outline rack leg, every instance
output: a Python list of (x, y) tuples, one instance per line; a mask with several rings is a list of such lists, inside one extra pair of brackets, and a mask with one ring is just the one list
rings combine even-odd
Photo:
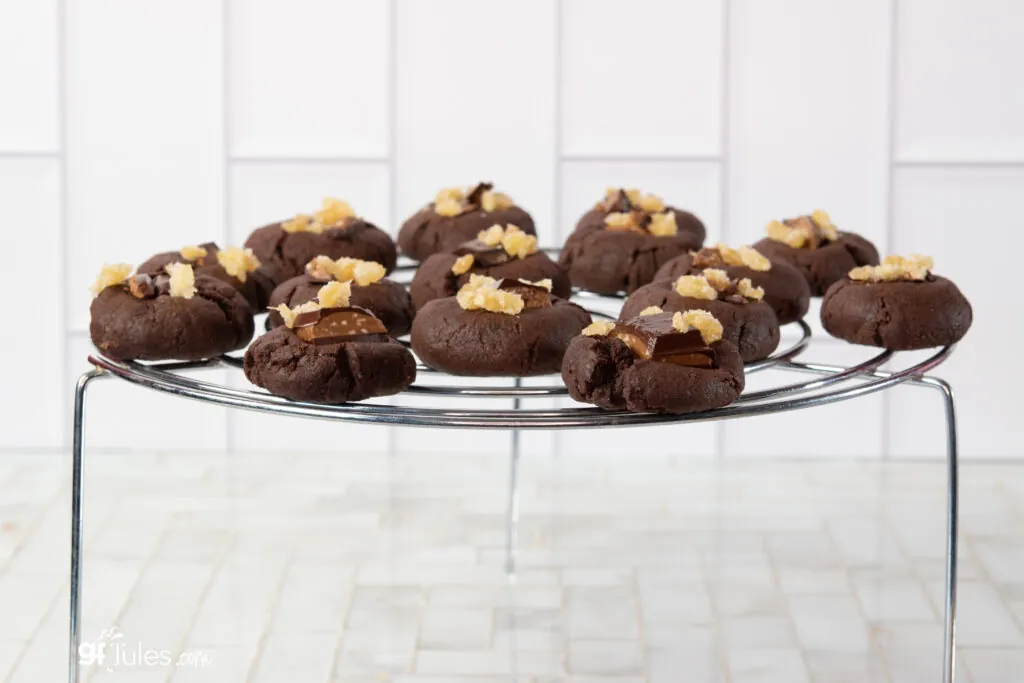
[(947, 503), (947, 540), (945, 611), (943, 675), (943, 683), (953, 683), (955, 674), (955, 642), (957, 579), (958, 545), (958, 453), (956, 419), (954, 396), (951, 386), (944, 380), (930, 377), (920, 377), (917, 382), (940, 391), (943, 396), (947, 435), (947, 468), (948, 476)]
[[(512, 429), (511, 434), (510, 469), (507, 511), (506, 547), (506, 558), (505, 571), (510, 578), (515, 576), (515, 554), (518, 532), (519, 510), (519, 492), (518, 475), (520, 455), (520, 429)], [(513, 406), (516, 411), (520, 408), (521, 399), (517, 397), (513, 399)], [(522, 383), (521, 378), (516, 377), (514, 383), (515, 388), (519, 388)]]
[(96, 378), (103, 376), (102, 371), (95, 369), (80, 376), (75, 388), (72, 465), (71, 540), (69, 642), (69, 683), (80, 683), (79, 649), (81, 638), (82, 547), (83, 543), (82, 512), (82, 488), (84, 433), (84, 418), (86, 391), (88, 384)]

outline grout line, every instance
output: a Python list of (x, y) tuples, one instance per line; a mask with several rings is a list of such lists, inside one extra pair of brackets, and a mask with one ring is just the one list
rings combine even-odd
[(1024, 160), (1010, 159), (963, 160), (947, 159), (936, 159), (898, 160), (894, 158), (891, 163), (894, 168), (921, 169), (927, 169), (931, 168), (940, 169), (946, 168), (959, 169), (1024, 169)]
[[(0, 160), (54, 159), (59, 160), (63, 159), (63, 149), (57, 149), (55, 150), (0, 150)], [(62, 116), (63, 97), (58, 91), (58, 115)], [(59, 121), (58, 128), (62, 130), (58, 134), (60, 141), (60, 147), (63, 148), (63, 123)], [(62, 89), (63, 85), (63, 79), (60, 74), (61, 70), (58, 65), (58, 89)], [(58, 28), (58, 42), (62, 39), (62, 30)], [(59, 45), (57, 48), (59, 54), (61, 51)], [(58, 60), (60, 64), (60, 55), (58, 55)], [(58, 7), (63, 7), (62, 2)], [(59, 18), (57, 23), (60, 24)]]
[[(222, 143), (223, 159), (222, 170), (223, 196), (223, 244), (227, 245), (232, 243), (232, 224), (233, 214), (231, 206), (233, 197), (231, 178), (230, 96), (229, 86), (230, 70), (229, 58), (230, 10), (230, 0), (222, 0), (222, 43), (221, 48), (222, 67), (221, 71), (222, 83)], [(235, 411), (228, 408), (225, 412), (225, 449), (229, 455), (235, 453), (237, 445), (234, 435), (236, 424)], [(224, 378), (230, 382), (229, 377)]]
[[(64, 389), (72, 368), (71, 351), (71, 328), (68, 272), (70, 263), (68, 217), (68, 181), (67, 142), (68, 138), (67, 93), (67, 5), (65, 0), (57, 0), (57, 27), (56, 34), (58, 119), (59, 123), (58, 138), (59, 153), (55, 158), (59, 159), (59, 226), (61, 269), (62, 276), (60, 301), (64, 304), (61, 314), (62, 324), (62, 350), (60, 384), (65, 415), (72, 415), (73, 393)], [(64, 449), (70, 449), (72, 437), (72, 425), (70, 420), (64, 418), (61, 422), (61, 441)]]
[[(562, 113), (563, 25), (563, 0), (555, 0), (553, 17), (554, 25), (554, 50), (553, 81), (554, 92), (553, 107), (554, 130), (553, 179), (553, 227), (560, 245), (564, 244), (567, 234), (563, 234), (564, 220), (563, 214), (564, 206), (562, 194), (563, 190), (562, 175), (564, 158), (562, 154)], [(563, 446), (562, 432), (556, 429), (552, 434), (552, 450), (555, 458), (561, 454)], [(552, 403), (553, 407), (559, 407), (560, 400), (556, 398)]]
[[(723, 0), (722, 7), (720, 82), (719, 151), (717, 158), (719, 165), (720, 203), (719, 210), (719, 223), (720, 241), (729, 245), (728, 207), (729, 133), (729, 113), (730, 100), (729, 96), (731, 32), (730, 28), (731, 10), (731, 0)], [(715, 443), (714, 456), (719, 459), (725, 457), (726, 427), (725, 420), (714, 425), (715, 435)]]
[[(226, 151), (226, 159), (229, 164), (243, 165), (254, 164), (370, 164), (393, 164), (393, 151), (387, 156), (301, 156), (279, 155), (232, 155)], [(390, 87), (394, 89), (393, 83)]]
[[(389, 231), (397, 237), (397, 227), (399, 223), (397, 193), (397, 127), (398, 59), (398, 0), (388, 0), (389, 13), (388, 22), (388, 60), (388, 101), (387, 105), (389, 122), (388, 127), (388, 155), (386, 160), (388, 164), (389, 206)], [(398, 448), (399, 432), (395, 426), (388, 426), (386, 434), (389, 458), (396, 457)]]
[[(895, 209), (895, 159), (897, 155), (896, 149), (898, 92), (897, 76), (898, 28), (898, 0), (890, 0), (890, 18), (888, 80), (887, 84), (888, 96), (887, 186), (886, 192), (884, 256), (893, 252), (893, 220)], [(882, 408), (880, 428), (881, 436), (881, 460), (888, 461), (891, 454), (891, 436), (892, 428), (890, 414), (892, 403), (890, 392), (882, 392), (881, 402)]]
[(582, 154), (572, 153), (566, 154), (562, 153), (559, 160), (563, 163), (649, 163), (653, 164), (662, 163), (713, 163), (723, 161), (723, 154), (696, 155), (629, 154), (618, 155), (614, 154)]

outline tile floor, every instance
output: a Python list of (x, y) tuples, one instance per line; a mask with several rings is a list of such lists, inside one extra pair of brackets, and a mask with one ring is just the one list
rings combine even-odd
[[(90, 455), (87, 464), (84, 624), (88, 681), (299, 683), (556, 683), (797, 683), (938, 682), (943, 584), (945, 472), (939, 463), (724, 461), (653, 455), (526, 457), (521, 468), (521, 506), (514, 579), (505, 575), (507, 458), (466, 456)], [(65, 680), (69, 466), (65, 456), (0, 456), (0, 682), (35, 683)], [(963, 469), (959, 680), (975, 683), (1020, 683), (1024, 674), (1024, 466), (968, 464)]]

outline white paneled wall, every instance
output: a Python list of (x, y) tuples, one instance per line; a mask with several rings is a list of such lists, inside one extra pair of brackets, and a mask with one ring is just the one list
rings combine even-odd
[[(440, 186), (492, 179), (534, 214), (544, 243), (557, 244), (606, 185), (644, 186), (703, 216), (712, 240), (753, 241), (767, 220), (824, 206), (841, 225), (875, 239), (882, 251), (928, 251), (974, 302), (977, 325), (943, 373), (957, 388), (964, 453), (983, 457), (1024, 455), (1012, 386), (1024, 383), (1024, 369), (1012, 362), (1024, 327), (1013, 306), (1024, 197), (1024, 3), (1006, 0), (637, 0), (626, 7), (615, 0), (167, 0), (2, 0), (0, 9), (0, 204), (10, 248), (5, 284), (23, 287), (47, 303), (32, 320), (32, 342), (9, 332), (0, 344), (8, 359), (0, 400), (0, 450), (66, 446), (70, 390), (88, 351), (88, 285), (103, 260), (140, 260), (154, 252), (209, 239), (238, 243), (260, 223), (312, 206), (325, 194), (345, 196), (365, 215), (392, 230)], [(635, 432), (527, 436), (527, 450), (635, 449), (639, 438), (658, 448), (730, 455), (837, 455), (923, 457), (941, 454), (940, 404), (921, 390), (902, 388), (882, 396), (772, 419)], [(90, 443), (113, 448), (288, 448), (500, 451), (508, 442), (500, 435), (315, 425), (245, 413), (228, 414), (111, 383), (97, 385), (90, 413)], [(814, 347), (813, 360), (849, 362), (865, 353), (826, 338)], [(991, 251), (967, 250), (978, 237)]]

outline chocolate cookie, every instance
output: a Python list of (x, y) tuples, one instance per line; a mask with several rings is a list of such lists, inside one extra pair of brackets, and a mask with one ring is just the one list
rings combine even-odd
[(333, 258), (348, 257), (381, 263), (389, 273), (394, 269), (398, 257), (395, 244), (387, 233), (362, 218), (358, 218), (345, 202), (328, 199), (321, 210), (310, 216), (301, 214), (292, 219), (276, 222), (254, 230), (245, 243), (262, 262), (272, 268), (279, 284), (285, 280), (302, 274), (305, 265), (316, 256), (323, 255)]
[(579, 306), (552, 296), (546, 288), (514, 280), (497, 281), (483, 276), (473, 276), (456, 296), (432, 300), (417, 313), (411, 332), (411, 347), (425, 364), (455, 375), (488, 376), (528, 376), (557, 372), (561, 366), (562, 358), (571, 338), (590, 323), (590, 316)]
[(751, 247), (741, 247), (737, 250), (720, 244), (713, 247), (705, 247), (697, 252), (691, 252), (672, 259), (660, 268), (654, 279), (675, 281), (679, 276), (700, 274), (706, 267), (723, 269), (733, 279), (749, 278), (754, 286), (764, 288), (764, 302), (773, 309), (780, 325), (794, 322), (803, 318), (809, 307), (810, 289), (802, 273), (783, 261), (772, 262)]
[(609, 190), (604, 200), (593, 209), (582, 216), (563, 247), (560, 258), (561, 265), (568, 269), (572, 285), (602, 294), (629, 293), (652, 281), (659, 268), (673, 258), (699, 248), (705, 237), (705, 228), (701, 221), (691, 213), (665, 205), (660, 199), (652, 195), (644, 195), (636, 190)]
[(748, 279), (732, 280), (723, 270), (705, 269), (703, 275), (679, 277), (676, 281), (661, 280), (642, 287), (628, 297), (621, 310), (620, 321), (639, 316), (643, 310), (655, 307), (671, 312), (683, 312), (693, 310), (706, 310), (723, 324), (724, 338), (736, 346), (743, 360), (749, 362), (766, 358), (777, 348), (780, 338), (780, 331), (777, 319), (770, 306), (762, 301), (763, 289), (753, 287)]
[(336, 404), (399, 393), (412, 384), (416, 375), (415, 359), (408, 350), (383, 332), (328, 344), (311, 343), (300, 338), (294, 330), (281, 326), (260, 337), (248, 347), (244, 360), (244, 372), (249, 381), (273, 394), (293, 400), (329, 404)]
[(544, 253), (537, 250), (536, 237), (521, 232), (514, 226), (493, 226), (479, 234), (478, 238), (461, 245), (453, 252), (431, 254), (419, 267), (410, 285), (410, 291), (416, 307), (421, 308), (434, 299), (452, 296), (475, 274), (501, 279), (537, 281), (550, 280), (552, 286), (551, 293), (558, 298), (568, 298), (572, 292), (567, 272)]
[(491, 183), (479, 183), (467, 190), (459, 188), (450, 188), (440, 191), (434, 201), (408, 218), (400, 228), (397, 239), (398, 244), (403, 254), (416, 261), (422, 261), (432, 254), (453, 251), (465, 242), (472, 240), (481, 232), (496, 224), (518, 226), (524, 233), (536, 235), (533, 219), (526, 211), (515, 205), (507, 195), (494, 191)]
[(195, 275), (190, 265), (174, 263), (167, 267), (168, 273), (154, 276), (144, 273), (130, 276), (131, 266), (106, 266), (94, 286), (95, 297), (91, 305), (90, 335), (94, 345), (107, 357), (122, 360), (201, 360), (243, 348), (253, 336), (254, 324), (252, 310), (241, 294), (231, 285), (209, 276)]
[[(331, 260), (326, 257), (319, 257), (307, 264), (306, 273), (286, 281), (275, 289), (270, 298), (270, 306), (275, 307), (285, 304), (292, 309), (316, 298), (323, 285), (332, 281), (351, 281), (350, 305), (366, 309), (383, 322), (388, 334), (396, 337), (409, 332), (415, 312), (410, 294), (402, 284), (375, 276), (384, 274), (383, 266), (376, 264), (380, 272), (369, 276), (354, 272), (361, 264), (372, 263), (350, 259)], [(278, 310), (270, 310), (269, 323), (273, 328), (285, 324)]]
[(137, 272), (154, 275), (164, 272), (166, 266), (172, 263), (184, 263), (192, 266), (197, 275), (206, 275), (230, 284), (242, 294), (255, 313), (262, 312), (266, 307), (275, 282), (275, 277), (271, 269), (262, 265), (250, 250), (232, 247), (222, 250), (213, 242), (194, 246), (187, 246), (176, 252), (166, 252), (155, 255), (137, 267)]
[(687, 413), (712, 409), (730, 404), (739, 396), (744, 386), (743, 362), (735, 346), (721, 337), (721, 325), (706, 311), (691, 311), (686, 314), (653, 313), (620, 323), (599, 322), (592, 325), (570, 343), (562, 364), (562, 377), (572, 398), (604, 408), (645, 412)]
[(812, 216), (805, 216), (780, 222), (774, 220), (767, 228), (768, 236), (752, 246), (774, 263), (784, 262), (798, 269), (806, 280), (813, 296), (821, 296), (835, 282), (841, 279), (854, 267), (879, 264), (879, 256), (875, 247), (866, 239), (856, 234), (837, 230), (826, 212), (818, 210)]
[(951, 345), (959, 341), (972, 325), (972, 306), (953, 282), (931, 273), (931, 258), (915, 256), (908, 258), (891, 256), (881, 266), (856, 268), (829, 288), (822, 303), (821, 318), (824, 329), (834, 336), (855, 344), (880, 347), (892, 350), (912, 350)]

